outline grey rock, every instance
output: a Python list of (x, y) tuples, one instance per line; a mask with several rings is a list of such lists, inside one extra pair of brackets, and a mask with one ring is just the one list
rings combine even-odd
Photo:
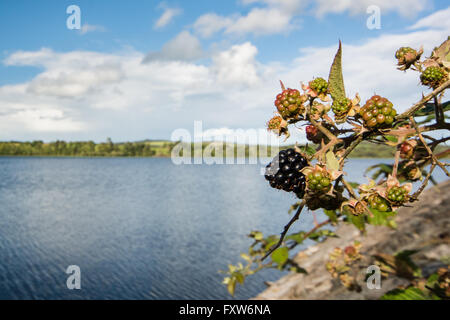
[[(354, 226), (346, 224), (341, 225), (336, 231), (339, 238), (331, 238), (324, 242), (311, 247), (301, 252), (295, 257), (295, 261), (301, 266), (307, 270), (308, 274), (291, 273), (274, 282), (270, 283), (269, 287), (254, 299), (280, 300), (289, 299), (377, 299), (386, 292), (399, 286), (408, 284), (408, 280), (392, 275), (382, 280), (381, 289), (369, 289), (363, 284), (361, 292), (349, 291), (343, 286), (326, 271), (325, 265), (331, 251), (338, 246), (342, 248), (351, 244), (356, 240), (362, 243), (361, 251), (365, 257), (371, 257), (375, 254), (380, 253), (394, 254), (404, 250), (421, 249), (412, 256), (413, 261), (421, 268), (424, 276), (434, 273), (439, 268), (445, 266), (450, 262), (450, 199), (448, 195), (450, 191), (450, 180), (449, 180), (424, 191), (419, 200), (408, 207), (401, 208), (395, 219), (398, 225), (396, 230), (385, 227), (368, 226), (366, 234), (362, 235)], [(364, 284), (365, 268), (360, 266), (357, 279)], [(368, 265), (373, 264), (373, 261), (365, 261)]]

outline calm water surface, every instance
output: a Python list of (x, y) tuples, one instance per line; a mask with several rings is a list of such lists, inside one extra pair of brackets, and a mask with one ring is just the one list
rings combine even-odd
[[(269, 188), (260, 173), (261, 165), (173, 165), (170, 159), (132, 158), (0, 158), (0, 299), (229, 299), (230, 297), (221, 283), (223, 276), (217, 271), (226, 269), (228, 263), (238, 263), (240, 252), (246, 251), (251, 242), (246, 236), (252, 230), (258, 229), (266, 234), (279, 232), (289, 219), (288, 209), (295, 199), (289, 194)], [(245, 286), (237, 288), (236, 298), (245, 299), (254, 296), (266, 287), (262, 281), (272, 281), (280, 277), (280, 272), (268, 270), (247, 279)], [(348, 180), (364, 182), (363, 168), (381, 160), (351, 160), (347, 166)], [(70, 265), (78, 265), (81, 269), (81, 290), (67, 290), (65, 269)], [(312, 216), (307, 212), (293, 228), (306, 229), (312, 227)], [(440, 173), (437, 180), (445, 180)]]

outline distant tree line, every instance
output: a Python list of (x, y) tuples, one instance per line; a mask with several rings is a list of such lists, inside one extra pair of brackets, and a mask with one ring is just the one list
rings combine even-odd
[(137, 142), (113, 143), (109, 138), (105, 143), (96, 143), (92, 141), (80, 142), (72, 142), (58, 141), (47, 143), (42, 141), (22, 142), (0, 142), (0, 155), (5, 156), (75, 156), (98, 157), (149, 157), (169, 154), (172, 147), (172, 143), (168, 142), (160, 144), (153, 144), (151, 141)]
[[(170, 157), (172, 150), (179, 142), (147, 140), (136, 142), (126, 142), (114, 143), (108, 138), (106, 142), (96, 143), (92, 141), (76, 142), (57, 141), (46, 143), (42, 141), (22, 142), (14, 141), (4, 142), (0, 142), (0, 156), (57, 156), (80, 157)], [(271, 147), (239, 145), (244, 148), (238, 148), (238, 144), (224, 144), (220, 147), (224, 156), (249, 157), (249, 154), (255, 155), (250, 150), (255, 150), (258, 157), (265, 157), (270, 155), (272, 151), (277, 152), (280, 150), (276, 147)], [(362, 143), (350, 154), (350, 158), (389, 158), (393, 157), (393, 151), (387, 146)], [(217, 149), (215, 148), (211, 149), (211, 142), (203, 142), (201, 145), (202, 153), (215, 157)], [(195, 155), (195, 145), (191, 143), (191, 156)], [(184, 153), (182, 149), (181, 152), (176, 152), (180, 157)], [(282, 149), (294, 146), (283, 146)], [(444, 148), (440, 147), (437, 152)], [(310, 144), (310, 148), (315, 146)]]

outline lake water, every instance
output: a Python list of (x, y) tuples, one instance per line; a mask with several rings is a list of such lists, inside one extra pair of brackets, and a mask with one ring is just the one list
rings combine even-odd
[[(227, 264), (239, 262), (239, 253), (246, 251), (251, 242), (246, 236), (252, 230), (258, 229), (267, 234), (279, 233), (290, 218), (287, 211), (295, 199), (292, 195), (270, 188), (260, 173), (261, 165), (173, 165), (170, 159), (141, 158), (11, 158), (0, 158), (0, 299), (231, 299), (221, 282), (223, 277), (218, 271), (227, 269)], [(236, 298), (246, 299), (256, 295), (265, 288), (264, 281), (273, 281), (281, 276), (280, 271), (268, 270), (248, 278), (244, 287), (238, 286)], [(363, 181), (363, 168), (380, 161), (372, 159), (351, 160), (347, 167), (348, 181)], [(81, 269), (81, 290), (67, 290), (65, 269), (70, 265), (78, 265)], [(312, 215), (305, 212), (291, 230), (309, 229), (312, 225)], [(444, 181), (444, 176), (438, 171), (437, 180)]]

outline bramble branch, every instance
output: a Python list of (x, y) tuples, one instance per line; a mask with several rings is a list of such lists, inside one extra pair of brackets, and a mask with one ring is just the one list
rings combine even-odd
[(450, 80), (447, 80), (447, 81), (434, 90), (434, 91), (423, 98), (409, 109), (396, 117), (396, 120), (399, 120), (406, 119), (414, 115), (416, 111), (420, 110), (427, 102), (438, 95), (446, 89), (450, 87)]
[(305, 201), (302, 201), (299, 206), (295, 214), (289, 222), (284, 228), (283, 232), (281, 233), (280, 238), (277, 244), (272, 247), (262, 258), (261, 261), (265, 260), (268, 256), (272, 254), (276, 249), (280, 247), (287, 233), (294, 222), (299, 219), (299, 217), (306, 203)]

